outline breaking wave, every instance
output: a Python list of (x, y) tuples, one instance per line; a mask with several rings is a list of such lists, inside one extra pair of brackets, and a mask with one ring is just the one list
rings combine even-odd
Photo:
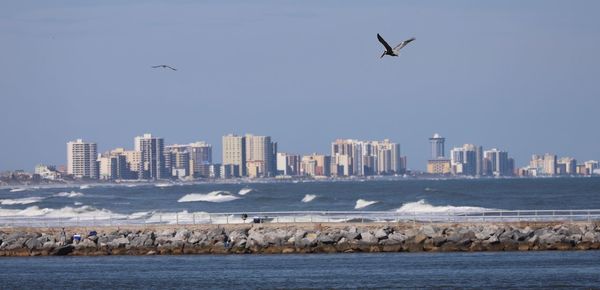
[(28, 198), (8, 199), (0, 199), (0, 204), (3, 205), (22, 205), (36, 203), (41, 201), (45, 198), (43, 197), (26, 197)]
[(117, 217), (115, 218), (124, 217), (124, 215), (117, 214), (105, 209), (98, 209), (90, 206), (72, 207), (69, 206), (58, 209), (46, 208), (41, 208), (37, 206), (31, 206), (24, 209), (0, 209), (0, 216), (10, 216), (33, 217), (51, 217), (53, 218), (78, 216), (83, 217), (95, 217), (99, 218), (104, 217)]
[(160, 184), (156, 184), (153, 186), (160, 188), (170, 187), (174, 186), (173, 184), (169, 183), (158, 183)]
[(92, 186), (88, 185), (83, 185), (79, 187), (81, 188), (80, 189), (84, 190), (82, 189), (88, 189)]
[(253, 191), (253, 189), (251, 188), (242, 188), (238, 193), (239, 195), (243, 195), (242, 196), (247, 194)]
[(207, 194), (192, 193), (185, 195), (178, 200), (178, 202), (194, 202), (198, 201), (211, 202), (216, 202), (216, 203), (232, 201), (241, 198), (232, 194), (226, 191), (214, 191)]
[(25, 191), (28, 189), (26, 188), (14, 188), (9, 191), (11, 192), (20, 192)]
[(428, 213), (451, 212), (477, 212), (495, 210), (497, 209), (484, 208), (482, 207), (458, 206), (453, 206), (449, 205), (445, 206), (435, 206), (428, 203), (422, 198), (420, 201), (414, 202), (405, 203), (399, 208), (395, 210), (396, 212), (407, 213)]
[(80, 197), (84, 195), (83, 193), (79, 192), (72, 191), (70, 192), (60, 192), (52, 196), (57, 197), (65, 197), (69, 198)]
[(356, 202), (355, 209), (361, 209), (369, 206), (373, 204), (378, 203), (378, 201), (369, 201), (361, 199), (358, 199)]
[(317, 196), (318, 195), (310, 194), (306, 194), (301, 201), (305, 203), (307, 203), (313, 201)]

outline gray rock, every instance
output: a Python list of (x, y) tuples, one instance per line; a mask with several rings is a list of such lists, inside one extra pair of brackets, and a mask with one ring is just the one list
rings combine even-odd
[(404, 242), (407, 238), (407, 236), (402, 233), (398, 232), (394, 232), (388, 236), (388, 239), (400, 242)]
[(383, 228), (382, 228), (375, 231), (374, 236), (378, 239), (387, 239), (388, 237), (388, 232)]
[(43, 245), (37, 238), (30, 238), (25, 242), (25, 246), (30, 250), (37, 249), (41, 248)]
[(76, 246), (77, 249), (84, 248), (96, 248), (96, 243), (89, 239), (84, 239), (77, 245)]
[(122, 238), (118, 238), (111, 241), (107, 243), (109, 246), (115, 248), (124, 247), (130, 244), (130, 240), (124, 237)]
[(317, 239), (318, 243), (325, 244), (334, 244), (335, 242), (331, 236), (324, 234), (320, 234)]
[(172, 237), (175, 235), (176, 231), (173, 229), (166, 229), (162, 231), (159, 235), (159, 236), (163, 236)]
[(420, 232), (428, 237), (432, 237), (437, 236), (439, 235), (436, 233), (436, 231), (433, 226), (429, 225), (424, 225), (426, 226), (422, 226), (419, 230)]
[(362, 244), (377, 244), (379, 240), (378, 239), (376, 236), (369, 232), (364, 232), (360, 234), (361, 238), (360, 240)]
[(189, 231), (186, 229), (179, 229), (175, 235), (174, 237), (181, 240), (185, 240), (189, 238), (190, 236), (190, 231)]

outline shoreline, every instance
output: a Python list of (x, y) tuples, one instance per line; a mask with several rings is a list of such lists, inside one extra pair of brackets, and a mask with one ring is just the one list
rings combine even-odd
[[(152, 255), (209, 254), (267, 254), (385, 252), (462, 252), (572, 250), (600, 250), (600, 222), (496, 222), (492, 223), (351, 223), (347, 224), (329, 223), (261, 224), (201, 225), (174, 225), (75, 227), (66, 228), (64, 237), (61, 228), (0, 228), (0, 256), (57, 256)], [(81, 240), (77, 241), (76, 234), (81, 235)]]

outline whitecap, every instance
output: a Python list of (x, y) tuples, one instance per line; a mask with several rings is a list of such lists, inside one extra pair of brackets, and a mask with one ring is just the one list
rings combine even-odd
[(93, 217), (99, 219), (106, 218), (104, 219), (113, 218), (122, 218), (126, 216), (117, 214), (105, 209), (99, 209), (89, 206), (74, 207), (68, 206), (59, 209), (47, 208), (41, 208), (37, 206), (31, 206), (24, 209), (0, 209), (0, 216), (9, 216), (32, 217), (66, 218), (81, 217)]
[(161, 188), (171, 187), (174, 185), (170, 183), (159, 183), (157, 184), (156, 184), (153, 186)]
[(226, 191), (214, 191), (207, 194), (196, 193), (192, 193), (185, 195), (178, 200), (178, 202), (193, 202), (197, 201), (212, 202), (216, 202), (216, 203), (232, 201), (240, 198), (240, 197), (233, 195)]
[(403, 204), (400, 208), (396, 209), (396, 212), (404, 213), (429, 213), (452, 212), (462, 212), (460, 213), (469, 212), (480, 212), (484, 211), (497, 210), (488, 208), (467, 206), (453, 206), (449, 205), (443, 206), (435, 206), (428, 203), (423, 199), (416, 202), (411, 202)]
[(56, 194), (52, 195), (55, 197), (64, 197), (71, 198), (78, 197), (82, 197), (84, 194), (80, 192), (70, 191), (72, 192), (60, 192)]
[(356, 202), (355, 209), (361, 209), (369, 206), (373, 204), (378, 203), (378, 201), (369, 201), (362, 199), (358, 199)]
[(239, 195), (243, 195), (242, 196), (247, 194), (253, 191), (253, 189), (251, 188), (242, 188), (238, 193)]
[(0, 199), (0, 204), (3, 205), (22, 205), (36, 203), (41, 201), (45, 198), (43, 197), (26, 197), (28, 198), (8, 199)]
[(83, 204), (82, 202), (74, 202), (75, 207), (76, 206), (79, 206)]
[(27, 188), (14, 188), (9, 191), (11, 192), (22, 192), (27, 190)]
[(80, 189), (84, 190), (82, 189), (88, 189), (92, 186), (88, 185), (83, 185), (79, 187), (81, 188)]
[(310, 194), (306, 194), (301, 201), (305, 203), (307, 203), (313, 201), (317, 196), (318, 195)]

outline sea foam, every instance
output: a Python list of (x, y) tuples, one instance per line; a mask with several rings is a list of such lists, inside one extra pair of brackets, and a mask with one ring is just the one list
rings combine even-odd
[(206, 194), (196, 193), (192, 193), (185, 195), (178, 200), (178, 202), (194, 202), (199, 201), (210, 202), (214, 202), (218, 203), (232, 201), (240, 198), (240, 197), (233, 195), (226, 191), (214, 191)]
[(405, 213), (429, 213), (452, 212), (481, 212), (483, 211), (496, 210), (482, 207), (460, 206), (453, 206), (449, 205), (443, 206), (435, 206), (428, 203), (423, 199), (416, 202), (411, 202), (403, 204), (400, 208), (396, 209), (396, 212)]
[(123, 215), (117, 214), (105, 209), (99, 209), (89, 206), (73, 207), (67, 206), (59, 209), (45, 208), (41, 208), (37, 206), (31, 206), (24, 209), (4, 209), (0, 208), (0, 216), (10, 216), (33, 217), (49, 217), (53, 218), (72, 217), (78, 216), (83, 217), (110, 218), (109, 217), (119, 218), (126, 217)]
[(369, 201), (362, 199), (358, 199), (356, 202), (355, 209), (361, 209), (369, 206), (373, 204), (378, 203), (378, 201)]
[(9, 191), (11, 192), (20, 192), (25, 191), (28, 189), (26, 188), (14, 188)]
[(55, 197), (65, 197), (69, 198), (80, 197), (84, 195), (83, 193), (79, 192), (72, 191), (70, 192), (60, 192), (56, 194), (52, 195)]
[(318, 195), (310, 194), (306, 194), (301, 201), (305, 203), (307, 203), (313, 201), (317, 196)]
[(45, 198), (43, 197), (26, 197), (28, 198), (8, 199), (0, 199), (0, 204), (3, 205), (22, 205), (35, 203), (39, 202)]
[(247, 194), (253, 191), (253, 189), (251, 188), (242, 188), (238, 193), (239, 195), (243, 195), (242, 196)]

